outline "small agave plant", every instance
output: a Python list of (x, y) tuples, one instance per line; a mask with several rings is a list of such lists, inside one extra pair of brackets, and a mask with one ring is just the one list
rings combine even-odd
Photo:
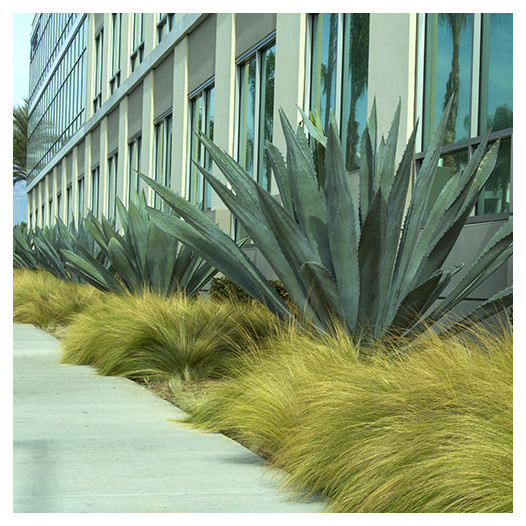
[[(263, 188), (236, 162), (202, 133), (198, 136), (231, 187), (226, 185), (203, 167), (198, 168), (262, 253), (296, 304), (317, 327), (330, 331), (337, 325), (345, 327), (356, 338), (380, 338), (389, 333), (415, 336), (444, 317), (512, 254), (512, 219), (502, 226), (461, 279), (452, 285), (452, 279), (462, 267), (442, 268), (496, 162), (498, 144), (493, 145), (486, 154), (489, 133), (483, 140), (464, 170), (453, 175), (434, 202), (429, 199), (436, 173), (450, 108), (450, 101), (438, 126), (411, 190), (411, 173), (414, 162), (415, 130), (411, 136), (399, 164), (395, 163), (400, 113), (398, 105), (387, 139), (377, 140), (376, 110), (374, 106), (361, 143), (361, 165), (358, 185), (353, 185), (345, 166), (337, 125), (333, 118), (324, 133), (304, 115), (304, 121), (314, 143), (311, 147), (301, 126), (295, 132), (282, 111), (280, 116), (287, 147), (286, 161), (274, 144), (267, 143), (267, 152), (279, 191), (279, 201)], [(182, 219), (152, 209), (152, 217), (158, 226), (190, 246), (233, 281), (280, 316), (288, 315), (287, 307), (268, 285), (261, 273), (222, 230), (183, 198), (142, 174), (143, 178)], [(512, 302), (512, 290), (511, 286), (486, 301), (455, 327), (463, 327), (486, 318)], [(450, 289), (443, 299), (439, 299), (449, 285)]]
[(123, 234), (114, 228), (103, 215), (100, 222), (91, 214), (83, 221), (105, 259), (94, 257), (92, 251), (84, 250), (79, 240), (75, 250), (62, 250), (69, 270), (87, 282), (102, 290), (117, 293), (151, 290), (166, 296), (181, 291), (190, 296), (194, 295), (217, 273), (216, 269), (206, 262), (188, 246), (183, 245), (176, 239), (159, 228), (150, 218), (143, 194), (136, 204), (131, 202), (127, 210), (117, 199), (118, 210), (123, 230)]
[(66, 261), (62, 254), (62, 250), (75, 251), (78, 245), (101, 261), (105, 261), (94, 241), (81, 222), (78, 230), (72, 222), (68, 227), (59, 217), (53, 226), (41, 228), (37, 227), (32, 230), (16, 226), (13, 230), (13, 263), (15, 267), (22, 267), (45, 270), (58, 278), (70, 281), (84, 281), (78, 275), (70, 272), (66, 265)]

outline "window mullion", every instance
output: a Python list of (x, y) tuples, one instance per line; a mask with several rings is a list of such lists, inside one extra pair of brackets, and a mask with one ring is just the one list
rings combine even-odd
[(482, 27), (482, 16), (479, 12), (474, 14), (473, 39), (472, 74), (471, 81), (470, 132), (470, 137), (475, 137), (479, 135), (479, 104), (480, 82), (481, 37)]
[(262, 84), (262, 66), (263, 54), (259, 50), (256, 54), (255, 79), (255, 89), (254, 112), (254, 120), (253, 143), (252, 153), (253, 157), (253, 178), (259, 183), (259, 165), (258, 161), (259, 145), (259, 131), (262, 110), (261, 105), (261, 90), (265, 88)]
[(343, 76), (342, 72), (343, 68), (343, 36), (344, 14), (340, 13), (338, 15), (337, 51), (336, 72), (335, 106), (334, 110), (337, 123), (339, 128), (341, 129), (342, 101), (342, 88)]

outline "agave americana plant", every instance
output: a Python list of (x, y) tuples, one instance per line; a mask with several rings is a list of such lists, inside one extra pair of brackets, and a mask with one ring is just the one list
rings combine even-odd
[[(304, 121), (314, 143), (311, 147), (301, 126), (295, 131), (281, 110), (280, 116), (287, 147), (286, 161), (274, 144), (267, 143), (267, 152), (279, 191), (279, 201), (264, 189), (236, 162), (202, 133), (198, 136), (230, 186), (225, 184), (203, 167), (198, 168), (262, 253), (295, 303), (316, 326), (329, 331), (337, 324), (345, 327), (353, 336), (379, 338), (391, 332), (415, 336), (444, 317), (512, 254), (512, 221), (507, 221), (489, 242), (472, 265), (456, 283), (451, 282), (463, 265), (442, 268), (496, 162), (498, 142), (486, 153), (489, 133), (483, 140), (464, 170), (453, 174), (433, 203), (430, 193), (435, 178), (451, 105), (449, 101), (411, 189), (416, 129), (412, 134), (400, 161), (396, 165), (396, 148), (400, 116), (399, 104), (386, 140), (377, 138), (376, 110), (374, 105), (361, 142), (361, 165), (358, 184), (354, 184), (345, 168), (338, 128), (333, 117), (325, 133), (304, 115)], [(185, 199), (146, 176), (140, 175), (182, 219), (152, 209), (152, 217), (158, 226), (190, 246), (248, 293), (282, 316), (287, 314), (286, 306), (266, 284), (264, 277), (225, 233)], [(512, 300), (512, 286), (489, 299), (462, 320), (463, 326), (485, 319), (498, 309), (509, 306)]]
[(172, 236), (166, 233), (151, 221), (146, 206), (144, 195), (140, 196), (137, 204), (131, 202), (127, 210), (117, 198), (118, 213), (122, 224), (123, 234), (115, 229), (103, 215), (100, 222), (91, 214), (85, 222), (87, 228), (100, 249), (110, 263), (106, 265), (77, 243), (76, 252), (69, 250), (61, 250), (70, 271), (101, 290), (121, 293), (125, 291), (138, 292), (148, 289), (167, 296), (179, 290), (190, 296), (195, 294), (217, 273), (216, 269), (206, 262), (190, 248), (181, 244)]
[(62, 250), (76, 251), (78, 246), (100, 260), (102, 264), (108, 264), (81, 220), (78, 230), (73, 223), (68, 226), (58, 217), (53, 227), (35, 228), (31, 230), (19, 227), (13, 228), (13, 263), (15, 267), (22, 267), (46, 270), (56, 277), (71, 281), (84, 281), (77, 275), (70, 272), (66, 265), (66, 261), (62, 254)]

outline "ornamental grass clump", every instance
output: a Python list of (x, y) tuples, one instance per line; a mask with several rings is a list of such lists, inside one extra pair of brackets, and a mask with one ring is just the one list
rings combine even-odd
[(135, 378), (150, 377), (161, 379), (197, 380), (218, 377), (224, 372), (226, 366), (238, 354), (275, 332), (278, 321), (270, 312), (257, 305), (238, 305), (228, 302), (218, 302), (196, 298), (189, 298), (181, 294), (165, 298), (150, 291), (135, 295), (131, 294), (109, 295), (103, 303), (80, 314), (71, 325), (63, 341), (63, 363), (94, 366), (100, 374)]
[(45, 328), (49, 328), (70, 323), (74, 316), (89, 306), (100, 302), (103, 295), (100, 291), (88, 285), (62, 280), (45, 271), (22, 269), (13, 269), (13, 321), (19, 323), (25, 323), (37, 325)]
[(246, 358), (231, 379), (214, 386), (187, 421), (199, 428), (226, 433), (266, 456), (271, 463), (287, 472), (284, 484), (292, 493), (319, 492), (329, 498), (328, 512), (511, 512), (513, 472), (512, 451), (512, 328), (491, 331), (478, 327), (476, 331), (465, 331), (465, 336), (443, 340), (432, 334), (426, 335), (410, 353), (397, 353), (394, 342), (379, 344), (365, 359), (343, 330), (338, 336), (315, 341), (309, 335), (290, 332), (275, 340), (267, 351)]

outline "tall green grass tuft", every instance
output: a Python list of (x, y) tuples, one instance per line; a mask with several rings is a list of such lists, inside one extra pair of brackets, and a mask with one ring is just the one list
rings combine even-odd
[(408, 354), (395, 354), (393, 342), (384, 343), (366, 358), (359, 357), (357, 346), (342, 332), (317, 342), (307, 334), (288, 329), (272, 342), (272, 347), (238, 362), (231, 379), (214, 386), (187, 421), (198, 428), (226, 433), (269, 458), (271, 463), (287, 471), (286, 486), (292, 492), (321, 492), (330, 498), (329, 512), (512, 512), (512, 328), (492, 332), (481, 327), (461, 338), (442, 340), (430, 333)]
[(46, 271), (41, 271), (25, 269), (13, 269), (13, 322), (33, 324), (46, 328), (51, 328), (55, 326), (69, 323), (76, 314), (84, 309), (89, 305), (98, 304), (103, 294), (91, 286), (63, 280), (55, 277)]
[(64, 353), (62, 362), (72, 364), (85, 364), (95, 366), (100, 374), (138, 378), (149, 376), (165, 379), (195, 380), (221, 376), (228, 365), (237, 355), (276, 332), (278, 321), (269, 311), (256, 304), (239, 304), (191, 298), (180, 295), (165, 298), (150, 292), (145, 292), (141, 295), (109, 295), (102, 304), (79, 314), (69, 328), (63, 342)]

